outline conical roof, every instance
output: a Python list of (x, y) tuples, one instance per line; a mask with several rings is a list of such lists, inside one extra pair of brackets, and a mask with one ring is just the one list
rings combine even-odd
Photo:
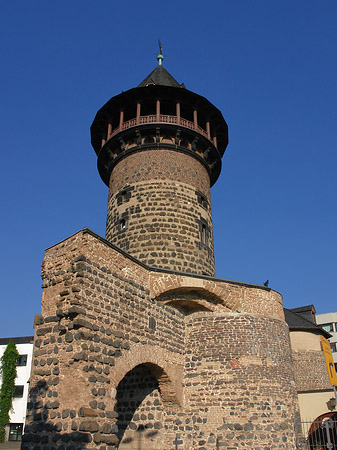
[(150, 85), (158, 85), (174, 87), (182, 87), (162, 65), (158, 65), (138, 86), (139, 87), (144, 87)]

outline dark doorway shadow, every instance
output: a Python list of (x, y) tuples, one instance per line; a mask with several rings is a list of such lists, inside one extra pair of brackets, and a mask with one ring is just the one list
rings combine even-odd
[(118, 415), (117, 423), (118, 429), (119, 449), (152, 450), (156, 450), (156, 440), (159, 436), (162, 425), (162, 403), (158, 381), (150, 369), (150, 368), (142, 364), (137, 366), (126, 374), (119, 384), (117, 388), (116, 398), (117, 400), (115, 409)]

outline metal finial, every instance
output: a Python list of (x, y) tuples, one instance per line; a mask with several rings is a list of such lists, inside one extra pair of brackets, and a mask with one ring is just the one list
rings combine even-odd
[(162, 53), (162, 47), (160, 39), (158, 41), (159, 46), (159, 50), (160, 52), (158, 56), (157, 55), (158, 64), (161, 65), (162, 65), (162, 60), (163, 62), (164, 57)]

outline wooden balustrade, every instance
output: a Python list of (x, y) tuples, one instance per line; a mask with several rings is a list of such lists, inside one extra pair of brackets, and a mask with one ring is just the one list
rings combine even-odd
[(142, 116), (123, 122), (111, 132), (109, 128), (108, 136), (108, 140), (109, 139), (120, 132), (136, 126), (139, 124), (164, 123), (178, 124), (181, 126), (195, 131), (209, 139), (210, 139), (209, 132), (197, 125), (195, 123), (181, 117), (174, 116), (170, 115), (159, 114), (159, 116), (157, 114), (153, 115)]

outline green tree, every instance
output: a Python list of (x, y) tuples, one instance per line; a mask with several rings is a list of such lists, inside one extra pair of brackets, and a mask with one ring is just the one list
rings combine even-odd
[(9, 413), (12, 407), (12, 400), (14, 395), (15, 379), (17, 375), (16, 368), (17, 361), (19, 354), (16, 347), (15, 343), (12, 341), (10, 341), (6, 348), (5, 352), (1, 358), (1, 369), (2, 381), (0, 393), (0, 442), (4, 442), (5, 438), (5, 427), (9, 422)]

